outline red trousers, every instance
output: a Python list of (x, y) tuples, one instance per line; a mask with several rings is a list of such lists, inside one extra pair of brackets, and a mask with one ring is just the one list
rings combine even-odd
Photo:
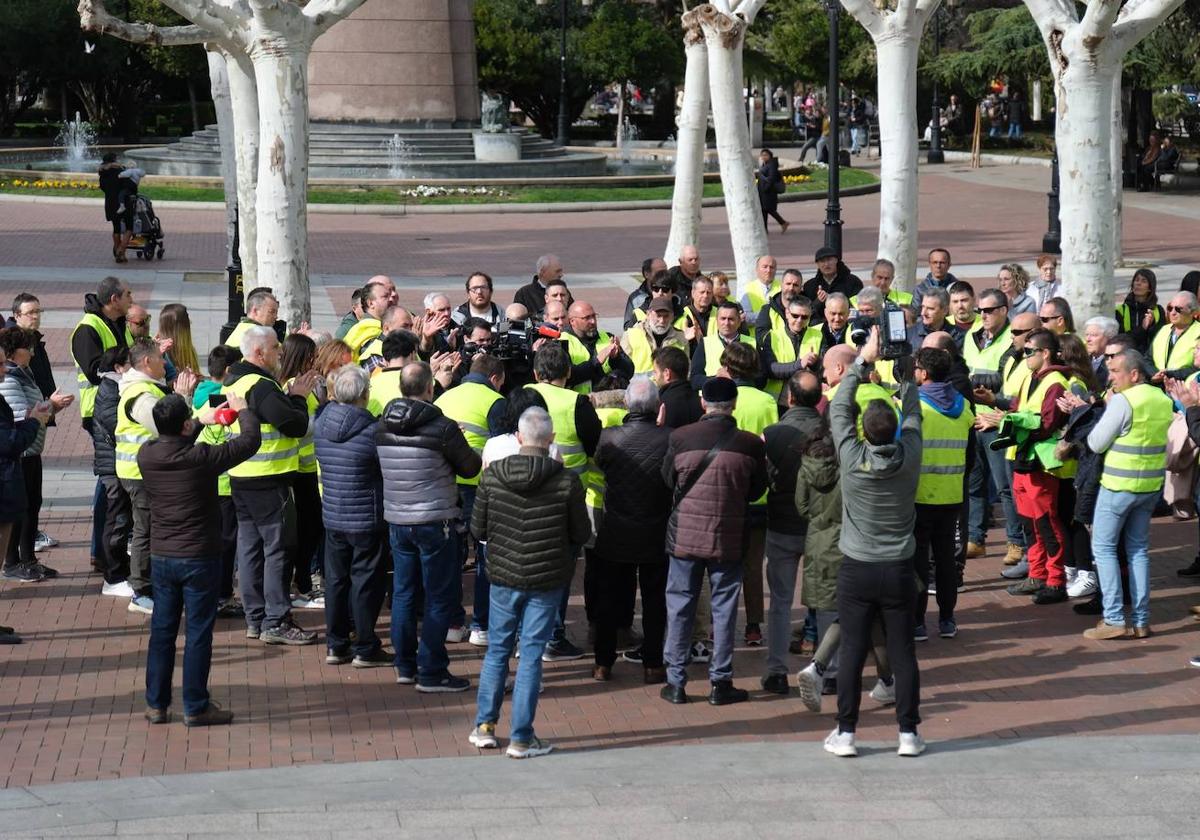
[(1067, 537), (1058, 509), (1059, 485), (1061, 479), (1044, 472), (1025, 473), (1017, 472), (1013, 475), (1012, 490), (1013, 499), (1026, 539), (1030, 578), (1044, 580), (1047, 586), (1065, 586), (1064, 560)]

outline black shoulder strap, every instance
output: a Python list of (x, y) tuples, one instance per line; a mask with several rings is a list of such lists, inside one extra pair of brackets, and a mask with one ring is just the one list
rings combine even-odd
[(734, 437), (737, 431), (736, 426), (727, 430), (725, 434), (715, 442), (695, 469), (688, 477), (685, 483), (676, 487), (673, 502), (673, 508), (677, 508), (686, 496), (695, 485), (717, 456)]

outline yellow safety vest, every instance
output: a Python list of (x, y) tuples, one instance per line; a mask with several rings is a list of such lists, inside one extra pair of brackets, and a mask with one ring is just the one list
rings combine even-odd
[(382, 335), (373, 339), (367, 343), (359, 353), (359, 364), (365, 363), (369, 359), (373, 357), (378, 357), (382, 358), (383, 353), (382, 344)]
[(240, 349), (240, 341), (245, 334), (251, 327), (260, 326), (259, 324), (247, 319), (243, 319), (238, 323), (225, 341), (225, 346), (235, 347)]
[(578, 434), (575, 422), (575, 410), (578, 394), (572, 390), (547, 383), (534, 383), (526, 386), (539, 392), (544, 398), (551, 418), (555, 436), (555, 442), (563, 459), (564, 467), (581, 476), (588, 468), (589, 460)]
[(778, 279), (774, 280), (769, 288), (764, 291), (764, 285), (756, 278), (749, 282), (744, 295), (749, 305), (749, 310), (745, 314), (753, 321), (763, 307), (769, 303), (770, 298), (781, 291), (781, 285)]
[(596, 412), (601, 421), (602, 428), (609, 428), (622, 425), (623, 422), (628, 413), (627, 408), (615, 407), (609, 407), (607, 408), (597, 408)]
[(1020, 394), (1022, 388), (1031, 376), (1031, 372), (1021, 356), (1009, 356), (1006, 360), (1002, 360), (1002, 365), (1008, 365), (1007, 370), (1002, 370), (1002, 393), (1011, 400)]
[[(592, 357), (580, 338), (568, 331), (561, 334), (566, 341), (566, 348), (573, 366), (586, 363)], [(581, 394), (589, 394), (592, 390), (592, 384), (589, 380), (573, 386), (571, 390)], [(607, 344), (611, 339), (611, 335), (602, 330), (598, 330), (597, 346)], [(611, 370), (610, 363), (606, 361), (602, 366), (602, 370), (607, 374)]]
[(1159, 330), (1152, 341), (1151, 356), (1155, 367), (1160, 370), (1173, 370), (1192, 366), (1194, 349), (1200, 340), (1200, 322), (1193, 321), (1178, 338), (1173, 347), (1168, 350), (1170, 337), (1174, 332), (1174, 328), (1168, 325)]
[[(443, 411), (444, 415), (455, 422), (463, 432), (468, 443), (475, 452), (481, 453), (490, 433), (488, 425), (488, 414), (494, 404), (503, 397), (491, 386), (473, 382), (464, 382), (442, 394), (433, 404)], [(480, 477), (478, 473), (470, 478), (457, 477), (457, 483), (464, 485), (478, 485)]]
[[(258, 478), (279, 475), (297, 471), (299, 464), (299, 439), (284, 435), (275, 427), (265, 422), (260, 422), (262, 443), (256, 453), (247, 460), (229, 469), (230, 477), (247, 478)], [(223, 394), (234, 394), (246, 400), (249, 391), (260, 381), (267, 381), (278, 390), (279, 386), (276, 381), (258, 374), (247, 374), (221, 389)], [(228, 428), (228, 436), (231, 440), (240, 434), (240, 423), (236, 421)]]
[[(903, 292), (892, 288), (887, 295), (886, 299), (898, 305), (906, 306), (911, 304), (913, 300), (913, 295), (907, 292)], [(857, 309), (859, 295), (855, 295), (849, 299), (850, 307)]]
[[(705, 375), (711, 378), (716, 375), (721, 366), (720, 359), (725, 349), (729, 345), (720, 337), (719, 332), (704, 336), (703, 343), (705, 351)], [(754, 340), (750, 336), (739, 333), (737, 338), (742, 342), (754, 347)]]
[(1116, 439), (1105, 455), (1100, 485), (1114, 492), (1151, 493), (1160, 491), (1164, 484), (1167, 454), (1167, 432), (1174, 416), (1173, 401), (1160, 390), (1144, 382), (1120, 392), (1131, 405), (1132, 417), (1129, 431)]
[[(196, 445), (220, 446), (226, 443), (228, 439), (226, 427), (215, 424), (204, 426), (196, 441)], [(218, 478), (218, 492), (220, 496), (231, 497), (231, 491), (228, 472), (222, 472)], [(199, 414), (199, 408), (193, 412), (193, 418)]]
[[(862, 421), (863, 415), (870, 403), (876, 400), (883, 400), (894, 408), (899, 422), (901, 418), (899, 409), (896, 405), (894, 395), (885, 388), (874, 383), (860, 380), (855, 393), (855, 402), (859, 408), (856, 419), (856, 431), (859, 439), (864, 439)], [(825, 396), (828, 403), (832, 404), (841, 383), (826, 390)]]
[(980, 350), (974, 338), (982, 333), (982, 326), (973, 329), (964, 337), (963, 348), (963, 357), (972, 375), (995, 374), (999, 373), (1004, 354), (1012, 348), (1012, 336), (1007, 324), (1000, 336), (996, 338), (984, 349)]
[[(1029, 389), (1033, 381), (1032, 372), (1020, 386), (1020, 396), (1016, 408), (1021, 411), (1029, 411), (1040, 414), (1042, 405), (1049, 390), (1053, 385), (1059, 385), (1068, 390), (1071, 383), (1059, 372), (1053, 371), (1039, 381), (1031, 394)], [(1068, 459), (1061, 467), (1045, 471), (1049, 474), (1062, 478), (1073, 478), (1078, 466), (1076, 459)], [(1016, 445), (1006, 449), (1006, 459), (1016, 460)], [(1057, 433), (1057, 438), (1061, 438), (1061, 431)]]
[(940, 505), (960, 504), (963, 500), (963, 491), (968, 439), (974, 422), (974, 415), (969, 406), (964, 403), (962, 413), (956, 418), (949, 417), (921, 399), (920, 405), (922, 416), (922, 433), (923, 445), (920, 475), (915, 500), (919, 504)]
[[(739, 429), (761, 437), (765, 429), (778, 421), (778, 406), (775, 398), (763, 391), (751, 386), (739, 385), (737, 389), (737, 401), (732, 415)], [(757, 506), (765, 505), (767, 501), (767, 491), (751, 504)]]
[(352, 361), (357, 364), (362, 353), (373, 340), (382, 335), (382, 325), (380, 320), (367, 316), (356, 322), (347, 333), (343, 340), (351, 349)]
[[(653, 370), (652, 356), (656, 349), (644, 329), (638, 325), (627, 332), (630, 348), (630, 357), (634, 367), (634, 375), (649, 374)], [(673, 346), (683, 350), (686, 354), (688, 348), (686, 342), (672, 338), (663, 342), (662, 347)]]
[[(93, 313), (85, 313), (73, 331), (71, 338), (72, 343), (76, 331), (83, 326), (88, 326), (95, 330), (101, 341), (102, 347), (105, 351), (117, 346), (118, 342), (116, 337), (104, 319)], [(91, 418), (94, 413), (94, 407), (98, 386), (92, 385), (76, 360), (77, 381), (80, 397), (80, 408), (81, 418), (86, 419)], [(128, 330), (126, 330), (126, 344), (128, 345)]]
[[(1116, 319), (1119, 323), (1121, 332), (1131, 332), (1133, 327), (1132, 318), (1132, 312), (1128, 304), (1122, 303), (1116, 307), (1115, 313)], [(1152, 314), (1153, 320), (1153, 324), (1156, 325), (1162, 321), (1163, 316), (1161, 307), (1156, 305), (1153, 309), (1149, 310)]]
[[(776, 362), (781, 363), (787, 363), (795, 361), (798, 357), (796, 350), (791, 337), (783, 324), (777, 328), (773, 328), (769, 336), (770, 345)], [(799, 354), (815, 353), (820, 355), (821, 332), (819, 328), (809, 327), (801, 337), (800, 343)], [(783, 385), (783, 380), (768, 378), (765, 390), (778, 399), (782, 393)]]
[(370, 380), (368, 403), (367, 407), (369, 412), (376, 417), (380, 417), (390, 402), (401, 397), (400, 383), (401, 375), (401, 369), (397, 368), (391, 369), (386, 368), (377, 370)]
[[(297, 439), (298, 443), (298, 462), (297, 473), (314, 473), (318, 472), (315, 452), (314, 429), (315, 416), (320, 403), (316, 396), (310, 392), (306, 397), (306, 404), (310, 420), (309, 429), (303, 437)], [(290, 387), (294, 381), (294, 377), (285, 383), (285, 387)]]
[[(585, 502), (586, 506), (595, 510), (603, 510), (606, 496), (606, 479), (604, 473), (590, 461), (589, 468), (581, 477), (585, 492)], [(618, 407), (596, 408), (597, 414), (601, 421), (603, 429), (621, 425), (625, 417), (628, 413), (627, 409)]]
[(137, 455), (142, 445), (155, 437), (155, 433), (129, 417), (128, 409), (136, 398), (144, 394), (149, 394), (160, 400), (167, 392), (163, 387), (154, 382), (144, 381), (131, 384), (120, 396), (117, 409), (117, 420), (115, 428), (115, 440), (116, 474), (119, 479), (134, 480), (142, 480), (142, 475), (137, 463)]

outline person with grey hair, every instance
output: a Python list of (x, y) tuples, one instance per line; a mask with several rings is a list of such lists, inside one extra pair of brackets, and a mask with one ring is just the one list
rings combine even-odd
[(1086, 321), (1083, 338), (1091, 361), (1092, 369), (1096, 376), (1099, 387), (1101, 391), (1107, 388), (1108, 380), (1108, 373), (1105, 356), (1105, 349), (1109, 341), (1120, 332), (1120, 325), (1115, 318), (1103, 316), (1096, 316)]
[(628, 412), (619, 426), (607, 428), (601, 434), (595, 457), (596, 466), (604, 475), (605, 490), (604, 513), (594, 547), (588, 551), (587, 562), (593, 576), (596, 620), (593, 677), (600, 682), (610, 680), (617, 657), (618, 633), (623, 623), (621, 604), (632, 605), (639, 584), (642, 598), (643, 642), (640, 655), (646, 685), (664, 682), (663, 647), (666, 622), (666, 586), (667, 558), (664, 548), (671, 495), (661, 473), (671, 432), (657, 423), (661, 402), (656, 384), (647, 377), (635, 377), (624, 391)]
[[(873, 288), (878, 290), (884, 298), (900, 306), (907, 306), (913, 302), (913, 294), (892, 289), (895, 276), (895, 266), (893, 262), (885, 258), (878, 258), (872, 266), (868, 288)], [(852, 297), (851, 306), (857, 306), (856, 300)]]
[(536, 265), (536, 272), (530, 283), (518, 289), (514, 297), (514, 303), (524, 305), (531, 318), (540, 319), (545, 305), (545, 295), (550, 281), (563, 279), (564, 273), (561, 261), (557, 256), (550, 254), (539, 256)]
[[(240, 347), (242, 338), (246, 331), (256, 326), (268, 327), (274, 330), (278, 316), (279, 304), (277, 299), (269, 289), (259, 288), (251, 291), (246, 299), (246, 314), (239, 322), (224, 342), (230, 347)], [(282, 336), (282, 332), (278, 332), (277, 336)]]
[[(265, 644), (306, 645), (316, 642), (316, 633), (301, 629), (291, 617), (291, 602), (285, 577), (284, 517), (293, 476), (299, 466), (299, 439), (309, 432), (308, 394), (312, 391), (317, 375), (313, 370), (296, 377), (284, 392), (278, 380), (282, 347), (274, 330), (266, 325), (248, 325), (239, 340), (243, 358), (229, 367), (222, 392), (243, 398), (261, 422), (262, 443), (251, 458), (229, 470), (231, 492), (238, 523), (237, 550), (238, 581), (247, 624), (246, 638), (261, 639)], [(241, 433), (237, 421), (228, 428), (231, 438)]]
[(467, 740), (479, 749), (499, 747), (496, 731), (505, 692), (510, 658), (520, 644), (518, 668), (513, 689), (511, 728), (507, 756), (520, 759), (548, 754), (553, 746), (535, 735), (534, 724), (542, 673), (542, 658), (557, 623), (560, 601), (574, 574), (577, 547), (589, 539), (591, 530), (581, 480), (560, 462), (549, 457), (548, 448), (556, 435), (550, 414), (540, 407), (529, 407), (520, 417), (517, 430), (520, 452), (490, 464), (480, 481), (471, 521), (471, 531), (477, 539), (488, 542), (488, 560), (491, 583), (488, 647), (480, 673), (475, 725)]
[(374, 629), (385, 596), (386, 576), (382, 565), (384, 540), (382, 475), (375, 444), (378, 423), (367, 407), (370, 390), (370, 375), (360, 367), (350, 363), (332, 372), (332, 400), (316, 417), (314, 439), (317, 459), (322, 479), (322, 516), (325, 528), (325, 599), (327, 664), (351, 664), (357, 668), (385, 667), (393, 663), (394, 655), (385, 651)]
[(442, 292), (429, 292), (423, 300), (424, 313), (419, 326), (419, 350), (425, 359), (434, 354), (447, 352), (457, 347), (458, 343), (459, 331), (453, 322), (450, 298)]
[(1196, 295), (1187, 291), (1177, 291), (1166, 306), (1167, 324), (1159, 329), (1150, 343), (1150, 360), (1156, 372), (1153, 378), (1157, 384), (1167, 377), (1183, 379), (1188, 368), (1192, 368), (1195, 349), (1200, 340), (1200, 321), (1195, 320), (1199, 307)]
[(938, 332), (948, 332), (951, 328), (949, 320), (950, 297), (948, 291), (942, 288), (930, 288), (920, 298), (919, 321), (916, 327), (916, 341), (923, 341), (926, 336)]
[(847, 329), (849, 321), (849, 315), (851, 307), (847, 296), (839, 292), (828, 295), (824, 303), (823, 314), (824, 322), (821, 326), (821, 340), (819, 355), (823, 356), (832, 347), (847, 343)]

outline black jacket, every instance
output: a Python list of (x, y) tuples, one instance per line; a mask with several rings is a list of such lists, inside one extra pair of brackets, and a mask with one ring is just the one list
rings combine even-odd
[(493, 584), (521, 590), (548, 591), (570, 585), (578, 550), (591, 536), (583, 486), (573, 473), (564, 469), (561, 462), (523, 448), (520, 454), (508, 457), (489, 465), (478, 486), (471, 521), (471, 531), (477, 539), (488, 542), (488, 575)]
[[(223, 383), (228, 386), (247, 375), (256, 374), (272, 381), (259, 381), (245, 394), (248, 407), (262, 423), (272, 425), (284, 436), (299, 438), (306, 435), (310, 422), (306, 398), (299, 396), (289, 396), (277, 385), (271, 373), (245, 360), (232, 364)], [(291, 482), (290, 473), (285, 475), (250, 478), (231, 477), (231, 487), (240, 485), (248, 487), (272, 485)]]
[(114, 373), (110, 376), (103, 376), (98, 389), (94, 409), (91, 432), (93, 440), (94, 454), (93, 473), (98, 476), (115, 476), (115, 430), (119, 398), (119, 375)]
[(254, 455), (261, 443), (261, 432), (258, 419), (251, 410), (239, 412), (240, 435), (221, 445), (195, 445), (193, 438), (166, 434), (148, 442), (139, 449), (137, 459), (145, 489), (155, 503), (150, 536), (152, 554), (171, 558), (218, 558), (222, 551), (222, 523), (218, 491), (218, 476)]
[[(589, 356), (587, 361), (572, 365), (571, 373), (566, 386), (572, 388), (585, 382), (594, 385), (606, 375), (603, 369), (603, 365), (597, 361), (596, 352), (596, 345), (598, 340), (590, 340), (577, 335), (571, 331), (588, 352)], [(612, 372), (624, 376), (627, 380), (632, 378), (634, 374), (634, 369), (632, 361), (624, 352), (616, 356), (609, 356), (609, 367)]]
[(630, 412), (620, 426), (604, 429), (595, 456), (596, 465), (605, 475), (605, 508), (595, 547), (597, 555), (611, 562), (634, 563), (665, 562), (665, 537), (672, 495), (662, 476), (662, 468), (672, 430), (657, 426), (655, 415)]
[(664, 422), (664, 427), (668, 429), (675, 429), (696, 422), (704, 415), (697, 392), (688, 381), (675, 381), (660, 389), (660, 399), (665, 409)]
[(23, 469), (21, 465), (22, 454), (36, 439), (41, 426), (37, 420), (29, 417), (20, 421), (15, 421), (12, 409), (4, 399), (0, 396), (0, 523), (16, 522), (25, 516), (28, 505), (25, 491)]
[[(47, 398), (57, 389), (53, 374), (52, 367), (45, 345), (44, 337), (41, 332), (37, 332), (37, 343), (33, 351), (31, 362), (28, 366), (43, 396)], [(10, 317), (4, 325), (9, 328), (18, 326), (15, 319)]]
[(795, 503), (796, 480), (800, 467), (803, 447), (825, 424), (820, 414), (813, 408), (795, 406), (788, 409), (777, 422), (764, 429), (768, 477), (770, 482), (767, 504), (768, 530), (781, 534), (802, 535), (807, 532), (807, 522), (797, 511)]
[(812, 301), (813, 313), (811, 323), (815, 325), (824, 321), (824, 303), (818, 299), (818, 289), (824, 289), (828, 295), (839, 291), (848, 298), (856, 296), (863, 288), (861, 280), (849, 270), (847, 266), (839, 260), (836, 273), (832, 282), (828, 281), (817, 271), (811, 279), (806, 282), (802, 288), (803, 295)]
[(545, 304), (545, 288), (535, 276), (529, 283), (519, 288), (514, 297), (514, 302), (525, 306), (531, 319), (540, 321), (544, 312)]
[[(100, 358), (104, 351), (104, 347), (100, 337), (93, 328), (83, 325), (74, 331), (71, 341), (71, 351), (75, 362), (87, 378), (92, 386), (99, 385), (100, 375), (98, 368)], [(89, 293), (85, 296), (84, 313), (97, 315), (106, 322), (116, 339), (117, 346), (126, 346), (126, 326), (124, 317), (112, 322), (104, 316), (98, 299), (95, 294)]]

